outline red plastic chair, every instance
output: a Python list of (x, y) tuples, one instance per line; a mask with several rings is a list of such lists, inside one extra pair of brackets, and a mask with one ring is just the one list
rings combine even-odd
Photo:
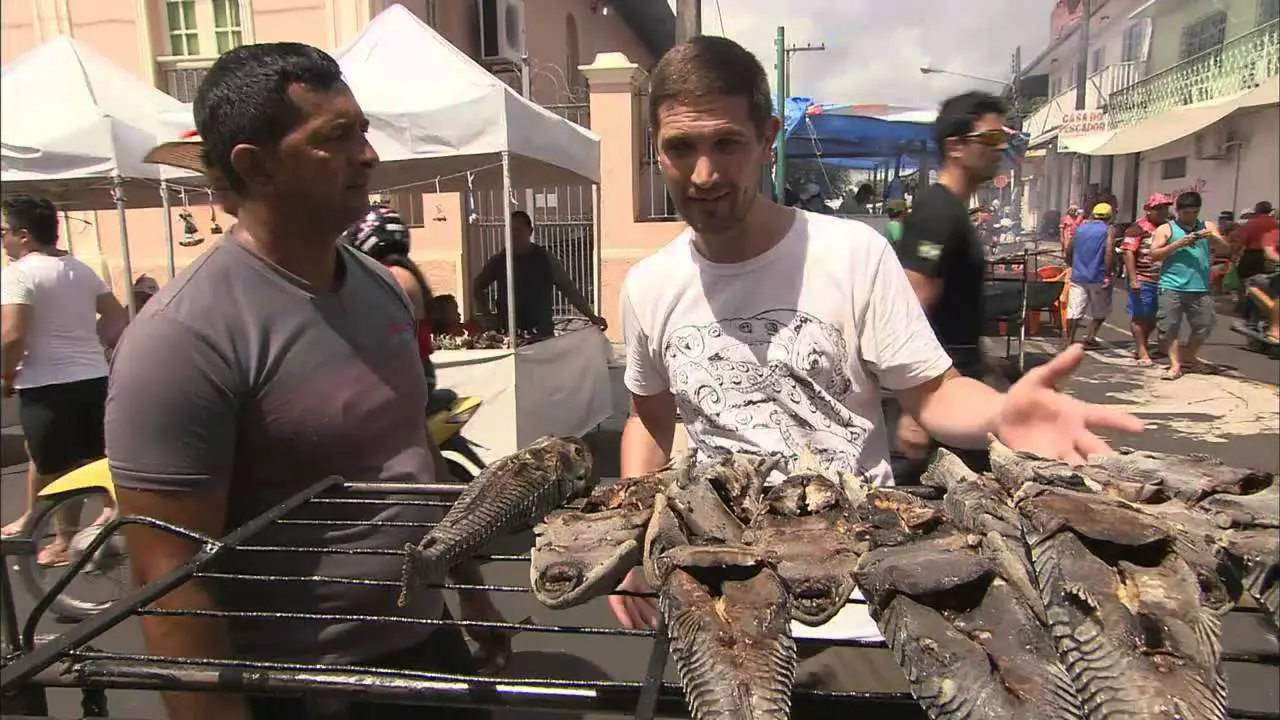
[[(1063, 289), (1049, 314), (1051, 324), (1057, 331), (1062, 331), (1065, 325), (1065, 314), (1070, 284), (1071, 269), (1058, 266), (1045, 266), (1038, 269), (1037, 274), (1040, 281), (1045, 282), (1063, 282)], [(1039, 328), (1039, 311), (1028, 311), (1034, 314), (1034, 318), (1028, 317), (1028, 329), (1034, 333)]]

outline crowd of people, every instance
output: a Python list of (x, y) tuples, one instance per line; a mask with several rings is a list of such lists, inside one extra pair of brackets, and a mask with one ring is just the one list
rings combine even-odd
[[(1090, 321), (1085, 347), (1096, 346), (1098, 331), (1110, 314), (1114, 278), (1121, 277), (1127, 281), (1127, 308), (1135, 344), (1135, 360), (1139, 366), (1153, 366), (1153, 357), (1169, 358), (1165, 379), (1176, 380), (1188, 371), (1212, 371), (1212, 367), (1200, 361), (1198, 352), (1216, 325), (1218, 312), (1214, 301), (1220, 277), (1235, 274), (1240, 285), (1237, 313), (1244, 316), (1247, 302), (1257, 302), (1269, 315), (1266, 332), (1272, 342), (1280, 342), (1280, 320), (1277, 316), (1275, 270), (1279, 232), (1272, 204), (1264, 201), (1241, 213), (1242, 222), (1237, 223), (1231, 215), (1217, 222), (1202, 219), (1203, 198), (1197, 191), (1187, 191), (1174, 198), (1155, 192), (1143, 205), (1143, 216), (1127, 227), (1115, 224), (1113, 203), (1098, 200), (1087, 214), (1075, 206), (1069, 207), (1060, 227), (1061, 247), (1071, 269), (1064, 333), (1065, 344), (1073, 343), (1081, 322)], [(1189, 327), (1185, 340), (1182, 333), (1184, 323)], [(1225, 264), (1231, 270), (1215, 270)]]
[[(384, 483), (426, 483), (444, 477), (443, 461), (425, 433), (432, 332), (466, 332), (454, 298), (434, 295), (409, 256), (405, 224), (388, 208), (368, 208), (370, 176), (379, 159), (366, 136), (369, 123), (331, 56), (305, 44), (244, 45), (221, 55), (202, 81), (193, 104), (204, 168), (236, 225), (154, 295), (125, 331), (126, 314), (94, 272), (57, 248), (56, 212), (48, 202), (28, 198), (4, 205), (4, 249), (14, 261), (4, 274), (4, 384), (18, 389), (35, 472), (46, 478), (106, 453), (123, 512), (154, 517), (216, 538), (327, 476)], [(670, 461), (679, 417), (696, 459), (734, 451), (777, 457), (784, 473), (810, 452), (825, 466), (880, 485), (894, 482), (880, 392), (891, 391), (904, 409), (897, 442), (919, 454), (946, 445), (982, 470), (990, 436), (1015, 449), (1076, 463), (1109, 447), (1104, 434), (1140, 431), (1143, 423), (1119, 408), (1088, 404), (1056, 390), (1083, 359), (1075, 344), (1001, 392), (985, 383), (981, 343), (986, 262), (969, 209), (970, 196), (997, 173), (1009, 139), (1004, 101), (987, 93), (969, 92), (943, 102), (934, 129), (941, 171), (910, 208), (893, 205), (887, 238), (863, 223), (775, 202), (758, 189), (779, 129), (764, 68), (750, 52), (725, 37), (698, 37), (674, 47), (653, 67), (647, 99), (661, 175), (688, 229), (628, 271), (620, 298), (630, 412), (620, 441), (621, 476), (648, 474)], [(449, 618), (440, 592), (418, 592), (409, 607), (398, 608), (393, 587), (401, 578), (401, 558), (350, 551), (415, 543), (435, 510), (406, 503), (331, 508), (325, 518), (347, 524), (274, 527), (257, 541), (334, 549), (334, 554), (239, 553), (219, 565), (226, 574), (328, 577), (329, 583), (261, 583), (253, 588), (209, 577), (192, 579), (156, 603), (157, 608)], [(147, 615), (141, 624), (150, 655), (331, 663), (458, 674), (476, 669), (459, 628), (449, 624), (280, 621), (213, 613), (203, 616)], [(1173, 338), (1184, 316), (1193, 339), (1175, 358), (1193, 358), (1204, 322), (1202, 262), (1221, 232), (1199, 219), (1199, 197), (1151, 198), (1142, 234), (1125, 235), (1135, 318), (1147, 324), (1152, 306)], [(804, 645), (796, 685), (831, 690), (906, 691), (907, 682), (887, 651), (852, 647), (839, 641), (880, 637), (864, 606), (850, 605), (827, 631), (828, 641)], [(168, 693), (169, 716), (189, 720), (325, 717), (417, 718), (422, 710), (369, 700)], [(555, 288), (597, 325), (605, 326), (550, 255), (533, 242), (529, 215), (514, 214), (517, 329), (546, 333)], [(1073, 234), (1073, 323), (1103, 318), (1115, 239), (1112, 203), (1099, 202)], [(145, 526), (126, 529), (136, 581), (148, 584), (188, 562), (193, 544)], [(608, 601), (620, 624), (654, 628), (657, 611), (641, 572), (631, 572)], [(486, 263), (471, 290), (477, 301), (496, 283), (504, 299), (507, 257), (500, 253)], [(466, 619), (497, 619), (497, 609), (483, 592), (463, 591), (459, 612)], [(510, 650), (499, 633), (467, 627), (489, 656)], [(483, 709), (437, 708), (432, 718), (489, 717)], [(467, 562), (452, 571), (458, 583), (478, 584), (478, 568)], [(78, 300), (64, 312), (47, 309), (52, 291)]]

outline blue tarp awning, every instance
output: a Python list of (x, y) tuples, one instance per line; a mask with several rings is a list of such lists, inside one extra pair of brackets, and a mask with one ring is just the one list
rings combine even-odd
[[(807, 98), (795, 97), (788, 100), (785, 116), (786, 152), (789, 159), (817, 159), (828, 162), (840, 159), (856, 159), (863, 162), (843, 166), (861, 169), (895, 164), (898, 157), (903, 158), (905, 171), (907, 158), (913, 160), (923, 155), (937, 152), (933, 138), (933, 122), (936, 112), (914, 108), (880, 105), (820, 105)], [(1015, 134), (1011, 140), (1009, 154), (1011, 160), (1025, 154), (1028, 138), (1025, 134)]]

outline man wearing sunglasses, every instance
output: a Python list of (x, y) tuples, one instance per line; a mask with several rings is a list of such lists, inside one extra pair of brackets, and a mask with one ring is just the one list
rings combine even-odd
[[(985, 276), (985, 260), (981, 242), (968, 210), (969, 199), (980, 185), (997, 175), (1008, 138), (1003, 119), (1006, 109), (1001, 99), (983, 92), (970, 92), (947, 99), (941, 106), (933, 131), (942, 162), (937, 181), (915, 201), (913, 210), (905, 222), (899, 255), (913, 287), (926, 310), (935, 332), (961, 375), (980, 379), (984, 373), (980, 342), (983, 320), (983, 292)], [(898, 425), (898, 448), (910, 459), (923, 459), (929, 451), (929, 437), (911, 417), (903, 416)]]

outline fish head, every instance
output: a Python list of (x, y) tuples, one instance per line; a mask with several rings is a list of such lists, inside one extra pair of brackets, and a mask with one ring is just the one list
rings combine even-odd
[(803, 470), (790, 475), (781, 483), (770, 490), (765, 500), (769, 512), (776, 515), (792, 517), (818, 514), (826, 511), (847, 506), (847, 501), (841, 488), (829, 478), (820, 472), (809, 470)]
[(574, 499), (588, 495), (595, 487), (599, 480), (594, 471), (593, 456), (588, 446), (581, 438), (569, 436), (544, 438), (529, 448), (531, 459), (539, 466), (554, 476), (560, 485), (565, 499)]

